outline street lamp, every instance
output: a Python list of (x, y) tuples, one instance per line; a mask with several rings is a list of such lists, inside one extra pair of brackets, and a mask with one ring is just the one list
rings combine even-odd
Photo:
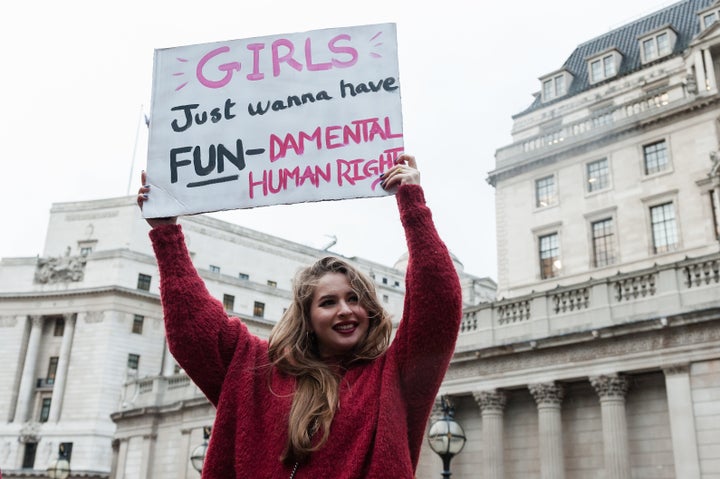
[(47, 472), (49, 479), (67, 479), (70, 475), (70, 464), (65, 446), (65, 444), (60, 444), (57, 458), (48, 465)]
[(211, 430), (211, 426), (204, 426), (203, 429), (203, 443), (195, 448), (192, 452), (190, 458), (191, 463), (193, 468), (201, 474), (208, 446)]
[(451, 475), (450, 468), (450, 460), (463, 449), (466, 441), (466, 437), (463, 429), (454, 419), (454, 408), (448, 397), (442, 395), (441, 400), (441, 405), (443, 413), (443, 417), (432, 424), (428, 433), (428, 439), (431, 449), (441, 457), (443, 462), (443, 467), (442, 478), (449, 479)]

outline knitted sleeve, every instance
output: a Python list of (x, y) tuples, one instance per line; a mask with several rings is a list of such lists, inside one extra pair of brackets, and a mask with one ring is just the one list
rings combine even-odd
[(436, 231), (430, 210), (426, 205), (422, 188), (417, 185), (402, 185), (396, 195), (408, 245), (409, 259), (406, 275), (406, 286), (403, 316), (393, 344), (395, 359), (398, 363), (402, 392), (408, 409), (410, 436), (418, 434), (422, 436), (427, 418), (452, 356), (462, 317), (462, 296), (458, 275), (448, 250)]
[(177, 225), (164, 225), (151, 230), (150, 235), (160, 271), (160, 290), (169, 350), (178, 363), (205, 394), (213, 404), (217, 405), (222, 384), (230, 362), (239, 344), (249, 345), (252, 339), (243, 342), (239, 341), (241, 335), (251, 336), (244, 324), (239, 319), (228, 317), (222, 304), (210, 294), (192, 263), (186, 247), (181, 227)]

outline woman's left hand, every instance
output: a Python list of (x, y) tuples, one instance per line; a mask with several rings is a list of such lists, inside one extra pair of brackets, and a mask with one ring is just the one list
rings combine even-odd
[(403, 154), (395, 160), (395, 164), (392, 168), (381, 175), (382, 181), (381, 185), (386, 191), (404, 184), (420, 184), (420, 173), (417, 168), (417, 164), (414, 155)]

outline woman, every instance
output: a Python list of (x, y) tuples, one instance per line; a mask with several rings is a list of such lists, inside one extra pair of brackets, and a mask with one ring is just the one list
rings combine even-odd
[[(397, 333), (389, 347), (391, 324), (376, 295), (372, 281), (339, 258), (324, 258), (298, 274), (295, 280), (293, 301), (266, 341), (252, 335), (239, 319), (227, 316), (221, 303), (211, 297), (191, 263), (177, 218), (149, 219), (150, 235), (160, 270), (160, 286), (168, 344), (175, 359), (218, 409), (202, 473), (202, 478), (381, 479), (414, 477), (427, 420), (454, 348), (462, 313), (460, 284), (448, 251), (435, 230), (424, 196), (414, 156), (402, 155), (382, 177), (382, 187), (395, 191), (409, 250), (404, 311)], [(153, 200), (148, 185), (139, 189), (138, 204)]]

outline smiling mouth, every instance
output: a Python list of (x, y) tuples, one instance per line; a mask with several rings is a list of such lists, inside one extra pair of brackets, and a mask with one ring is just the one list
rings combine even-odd
[(346, 333), (354, 331), (356, 329), (357, 325), (353, 323), (348, 323), (344, 324), (340, 324), (333, 327), (334, 330), (341, 333)]

